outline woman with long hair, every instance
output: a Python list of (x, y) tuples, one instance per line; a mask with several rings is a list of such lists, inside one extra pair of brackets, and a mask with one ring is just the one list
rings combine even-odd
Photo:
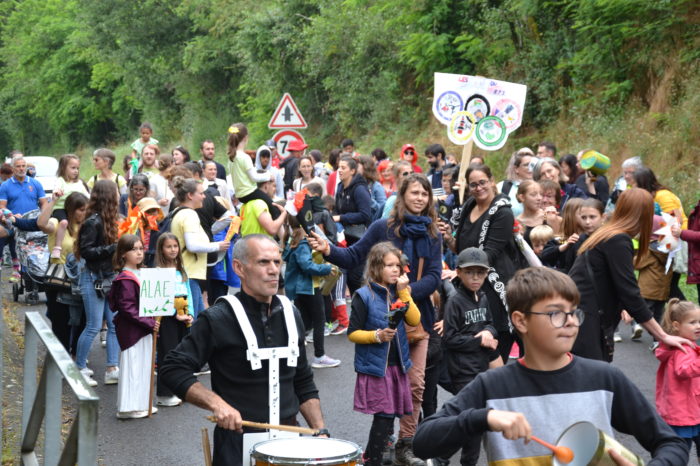
[[(437, 219), (431, 184), (423, 174), (412, 174), (405, 177), (399, 188), (395, 204), (388, 219), (381, 219), (372, 223), (359, 241), (347, 248), (341, 248), (331, 244), (312, 232), (308, 242), (314, 249), (323, 253), (327, 261), (345, 269), (364, 269), (364, 264), (370, 250), (375, 244), (385, 241), (391, 241), (406, 256), (409, 269), (408, 275), (412, 297), (421, 312), (421, 324), (424, 331), (432, 333), (435, 322), (435, 314), (430, 298), (440, 283), (442, 270), (441, 251), (442, 238), (437, 227)], [(414, 458), (411, 447), (412, 438), (414, 434), (423, 398), (428, 341), (428, 333), (416, 338), (410, 347), (410, 359), (414, 363), (408, 373), (411, 386), (413, 402), (413, 414), (402, 418), (399, 434), (399, 442), (396, 446), (397, 461), (401, 460), (408, 464)]]
[[(59, 291), (50, 287), (46, 287), (45, 291), (47, 299), (47, 316), (51, 322), (52, 330), (70, 354), (75, 355), (76, 351), (77, 340), (82, 328), (81, 324), (71, 325), (70, 305), (58, 301)], [(88, 197), (79, 192), (73, 192), (67, 196), (64, 206), (66, 213), (68, 225), (62, 240), (60, 257), (50, 259), (51, 264), (66, 264), (67, 255), (71, 254), (81, 226), (86, 217)], [(58, 220), (50, 216), (56, 196), (53, 196), (44, 206), (37, 220), (37, 225), (44, 233), (48, 234), (48, 246), (51, 251), (56, 244), (57, 238)], [(85, 319), (80, 319), (83, 325)]]
[(383, 187), (379, 181), (379, 175), (375, 164), (369, 156), (361, 155), (357, 157), (359, 173), (363, 176), (367, 183), (370, 191), (371, 201), (371, 212), (372, 220), (378, 219), (381, 215), (386, 201), (386, 194)]
[(522, 213), (523, 207), (517, 197), (518, 189), (521, 182), (528, 180), (532, 180), (532, 171), (530, 166), (535, 154), (529, 148), (525, 147), (513, 153), (506, 169), (506, 179), (497, 184), (497, 188), (499, 192), (509, 197), (511, 202), (511, 208), (515, 217)]
[[(509, 198), (502, 194), (497, 194), (494, 179), (490, 168), (485, 165), (470, 165), (466, 173), (467, 186), (470, 196), (463, 205), (455, 235), (449, 235), (446, 244), (457, 254), (468, 247), (479, 247), (486, 252), (491, 267), (496, 273), (490, 273), (484, 287), (490, 305), (494, 326), (498, 332), (498, 350), (503, 360), (507, 361), (514, 338), (510, 331), (505, 298), (505, 285), (520, 266), (513, 260), (519, 253), (513, 233), (514, 219)], [(447, 232), (452, 232), (447, 225)]]
[(327, 182), (314, 174), (314, 162), (311, 156), (305, 155), (299, 158), (299, 162), (298, 177), (293, 182), (293, 192), (299, 192), (306, 186), (312, 183), (316, 183), (322, 186), (323, 190), (323, 195), (326, 195), (325, 186)]
[(634, 250), (631, 238), (638, 237), (638, 254), (635, 262), (639, 263), (648, 252), (653, 222), (654, 207), (652, 196), (644, 189), (632, 188), (620, 194), (612, 219), (592, 234), (581, 246), (574, 264), (569, 272), (581, 294), (580, 306), (586, 315), (573, 348), (573, 353), (586, 358), (612, 361), (614, 347), (613, 334), (621, 318), (621, 311), (625, 310), (656, 339), (670, 346), (679, 347), (683, 344), (692, 345), (690, 341), (666, 333), (654, 319), (640, 292), (634, 272)]
[(81, 273), (79, 281), (84, 304), (86, 319), (86, 326), (78, 339), (75, 363), (83, 376), (92, 387), (98, 384), (92, 377), (93, 371), (87, 367), (87, 358), (94, 339), (101, 327), (103, 320), (107, 322), (108, 329), (106, 343), (107, 356), (104, 384), (117, 384), (119, 377), (118, 367), (119, 349), (113, 322), (114, 313), (110, 309), (106, 299), (105, 287), (109, 287), (114, 276), (112, 265), (112, 257), (116, 249), (119, 215), (117, 207), (118, 203), (118, 191), (115, 183), (107, 180), (99, 180), (95, 184), (90, 197), (85, 220), (80, 227), (77, 240), (74, 244), (75, 257), (85, 259), (85, 266)]

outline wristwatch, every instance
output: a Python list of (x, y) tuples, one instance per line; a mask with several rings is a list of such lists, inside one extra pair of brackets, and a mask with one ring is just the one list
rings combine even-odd
[(329, 430), (326, 428), (321, 428), (323, 429), (318, 429), (316, 433), (312, 436), (316, 437), (321, 435), (325, 435), (330, 438), (331, 436)]

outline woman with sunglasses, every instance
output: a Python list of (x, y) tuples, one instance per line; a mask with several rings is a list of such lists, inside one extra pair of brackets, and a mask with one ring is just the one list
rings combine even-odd
[(505, 285), (521, 266), (512, 259), (520, 256), (513, 234), (514, 218), (509, 198), (502, 194), (497, 194), (496, 187), (490, 168), (485, 165), (471, 165), (467, 170), (466, 175), (469, 196), (462, 208), (455, 234), (451, 234), (451, 226), (441, 222), (441, 228), (446, 239), (446, 245), (458, 254), (463, 250), (470, 247), (476, 247), (485, 250), (492, 269), (488, 276), (484, 289), (491, 308), (494, 326), (498, 332), (498, 350), (504, 362), (506, 362), (514, 339), (510, 332), (505, 301)]
[(400, 159), (408, 162), (411, 164), (413, 173), (422, 173), (422, 168), (417, 165), (418, 156), (417, 152), (415, 148), (412, 144), (404, 144), (401, 149), (400, 155)]

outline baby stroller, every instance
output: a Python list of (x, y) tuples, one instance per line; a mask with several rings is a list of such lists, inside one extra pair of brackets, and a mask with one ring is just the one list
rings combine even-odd
[[(21, 280), (13, 284), (12, 289), (13, 299), (16, 303), (19, 299), (19, 295), (24, 294), (26, 303), (32, 305), (38, 304), (39, 300), (39, 292), (44, 291), (43, 286), (44, 275), (48, 266), (49, 259), (48, 242), (48, 235), (40, 231), (28, 231), (20, 230), (16, 228), (15, 233), (17, 248), (17, 252), (20, 265)], [(30, 211), (23, 215), (23, 218), (28, 220), (35, 219), (40, 215), (39, 209)]]

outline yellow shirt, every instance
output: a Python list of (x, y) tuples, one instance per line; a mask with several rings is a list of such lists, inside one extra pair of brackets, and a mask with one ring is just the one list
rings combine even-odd
[(663, 189), (656, 192), (654, 200), (659, 206), (663, 212), (670, 214), (676, 209), (680, 210), (682, 218), (682, 222), (681, 229), (687, 229), (687, 217), (684, 212), (680, 199), (670, 191), (666, 189)]
[(207, 270), (207, 253), (193, 253), (187, 250), (185, 240), (185, 233), (193, 233), (197, 235), (197, 240), (204, 242), (209, 243), (209, 239), (201, 225), (200, 220), (194, 209), (181, 209), (175, 216), (171, 224), (171, 231), (178, 239), (181, 249), (184, 269), (190, 279), (206, 280)]
[(242, 237), (253, 234), (262, 234), (270, 236), (263, 226), (259, 223), (258, 218), (263, 212), (269, 212), (267, 205), (263, 200), (255, 199), (244, 204), (241, 209), (240, 214), (241, 220), (241, 228), (240, 232)]
[[(74, 226), (73, 236), (71, 236), (67, 229), (61, 244), (61, 254), (59, 259), (51, 259), (50, 262), (53, 263), (65, 264), (67, 255), (73, 252), (74, 243), (77, 239), (79, 227), (78, 226)], [(55, 218), (49, 218), (48, 224), (54, 226), (54, 232), (48, 235), (48, 250), (52, 251), (55, 245), (56, 235), (55, 231), (58, 227), (58, 220)]]

